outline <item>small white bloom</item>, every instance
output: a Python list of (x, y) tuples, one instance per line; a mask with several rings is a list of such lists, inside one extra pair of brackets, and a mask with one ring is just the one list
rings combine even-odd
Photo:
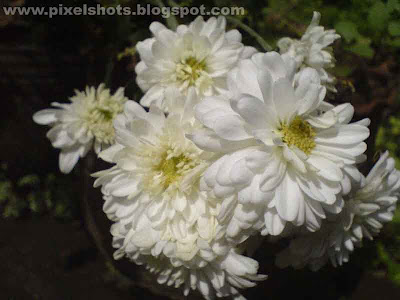
[[(126, 103), (124, 113), (118, 116), (114, 122), (116, 133), (116, 144), (100, 153), (100, 157), (116, 166), (93, 175), (99, 177), (95, 182), (95, 186), (102, 185), (105, 203), (104, 210), (108, 217), (117, 223), (112, 230), (113, 237), (118, 237), (117, 256), (126, 255), (137, 262), (142, 261), (161, 274), (161, 278), (178, 286), (185, 282), (188, 288), (198, 287), (206, 298), (211, 297), (209, 293), (213, 293), (209, 288), (212, 284), (218, 296), (225, 296), (237, 292), (234, 287), (241, 287), (240, 282), (247, 284), (247, 280), (260, 278), (252, 271), (241, 273), (230, 272), (228, 265), (222, 270), (223, 260), (233, 258), (229, 253), (234, 245), (226, 240), (225, 227), (219, 224), (217, 217), (221, 208), (220, 200), (209, 196), (199, 188), (200, 177), (211, 161), (212, 155), (201, 150), (185, 136), (199, 126), (193, 116), (193, 107), (199, 100), (194, 88), (190, 88), (187, 96), (183, 96), (176, 90), (167, 96), (166, 101), (171, 101), (172, 112), (166, 117), (162, 111), (152, 105), (148, 113), (136, 103), (131, 101)], [(159, 269), (153, 264), (160, 264)]]
[(300, 40), (286, 37), (279, 40), (277, 44), (283, 56), (288, 56), (295, 59), (297, 69), (300, 70), (304, 68), (309, 67), (316, 69), (321, 79), (322, 84), (326, 86), (330, 90), (336, 92), (335, 86), (335, 78), (326, 70), (333, 67), (334, 67), (335, 61), (332, 48), (328, 46), (341, 37), (333, 30), (324, 30), (324, 27), (318, 25), (321, 17), (320, 13), (314, 12), (312, 21), (303, 35)]
[(264, 54), (254, 54), (251, 59), (241, 61), (229, 81), (235, 94), (229, 101), (223, 97), (207, 97), (195, 107), (197, 119), (207, 128), (194, 133), (191, 138), (200, 148), (218, 153), (222, 157), (211, 165), (205, 173), (203, 181), (205, 189), (210, 188), (216, 197), (225, 198), (224, 204), (231, 200), (230, 196), (237, 194), (238, 202), (243, 208), (232, 208), (226, 211), (233, 214), (227, 232), (232, 238), (241, 233), (240, 229), (247, 228), (252, 224), (258, 226), (258, 216), (264, 219), (265, 228), (262, 233), (276, 235), (280, 234), (288, 221), (297, 226), (305, 224), (310, 231), (317, 231), (326, 212), (339, 213), (343, 204), (341, 195), (343, 179), (352, 175), (354, 163), (358, 163), (367, 146), (363, 141), (369, 136), (368, 119), (349, 124), (355, 110), (349, 103), (335, 107), (323, 101), (325, 94), (325, 87), (321, 86), (317, 72), (310, 68), (304, 70), (293, 88), (294, 63), (291, 59), (282, 57), (277, 53), (271, 52)]
[(320, 230), (313, 233), (303, 230), (291, 241), (289, 247), (285, 249), (277, 255), (275, 263), (278, 267), (283, 268), (291, 266), (297, 269), (303, 268), (308, 265), (311, 270), (316, 271), (323, 267), (329, 260), (335, 267), (349, 261), (349, 256), (356, 245), (358, 246), (360, 241), (352, 235), (350, 228), (352, 223), (351, 214), (346, 204), (341, 213), (338, 215), (328, 217), (328, 220), (324, 221)]
[(243, 57), (248, 57), (256, 51), (251, 47), (244, 47), (241, 41), (241, 34), (236, 30), (226, 31), (226, 21), (225, 17), (211, 18), (205, 22), (200, 15), (190, 25), (179, 25), (176, 32), (170, 30), (160, 23), (154, 22), (149, 26), (154, 37), (138, 43), (136, 47), (141, 59), (136, 67), (137, 81), (140, 88), (145, 92), (145, 96), (141, 99), (141, 105), (146, 106), (153, 104), (162, 109), (169, 111), (164, 100), (165, 89), (169, 87), (179, 88), (182, 93), (186, 95), (189, 88), (194, 87), (199, 95), (213, 95), (227, 92), (226, 81), (227, 74), (237, 63)]
[(361, 185), (353, 182), (353, 189), (348, 196), (345, 197), (345, 206), (343, 210), (339, 215), (333, 216), (322, 225), (321, 230), (314, 233), (304, 233), (292, 240), (290, 246), (279, 254), (278, 254), (276, 262), (279, 267), (286, 267), (290, 265), (296, 268), (301, 268), (308, 264), (312, 270), (318, 270), (330, 260), (334, 266), (341, 265), (349, 260), (349, 256), (355, 247), (360, 247), (363, 237), (371, 239), (378, 234), (383, 226), (383, 223), (390, 222), (393, 218), (400, 191), (400, 172), (394, 168), (394, 159), (389, 157), (388, 152), (384, 153), (366, 178), (362, 177)]
[(124, 104), (128, 99), (124, 95), (124, 89), (120, 88), (112, 96), (109, 89), (105, 89), (105, 84), (100, 84), (98, 88), (92, 87), (86, 87), (86, 91), (81, 91), (75, 90), (75, 95), (70, 98), (71, 103), (61, 104), (54, 101), (51, 105), (59, 109), (45, 109), (38, 112), (33, 115), (33, 120), (37, 123), (43, 125), (49, 125), (52, 127), (47, 135), (51, 142), (53, 147), (61, 149), (59, 160), (59, 164), (60, 170), (64, 173), (69, 173), (73, 168), (79, 159), (79, 157), (84, 157), (94, 144), (95, 153), (99, 153), (101, 149), (114, 143), (114, 134), (113, 121), (116, 115), (122, 112)]
[(395, 167), (395, 162), (393, 158), (389, 157), (389, 153), (387, 150), (380, 158), (362, 183), (362, 187), (353, 194), (350, 199), (354, 216), (352, 230), (358, 232), (357, 237), (361, 239), (362, 235), (371, 239), (378, 234), (384, 223), (391, 221), (393, 217), (400, 191), (400, 172)]

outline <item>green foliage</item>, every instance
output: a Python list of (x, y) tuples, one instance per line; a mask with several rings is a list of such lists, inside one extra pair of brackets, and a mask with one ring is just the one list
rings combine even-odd
[(38, 184), (39, 184), (40, 180), (38, 176), (33, 174), (29, 174), (29, 175), (24, 176), (20, 179), (19, 180), (17, 184), (20, 187), (24, 187), (29, 186), (33, 187)]
[(339, 32), (347, 43), (350, 43), (360, 38), (361, 36), (356, 25), (352, 22), (348, 21), (340, 21), (335, 25), (335, 29)]
[(11, 187), (12, 186), (11, 182), (7, 181), (0, 181), (0, 204), (4, 203), (8, 198), (10, 193)]
[[(400, 286), (400, 208), (399, 205), (393, 219), (390, 223), (386, 225), (381, 241), (376, 245), (377, 255), (376, 264), (385, 266), (388, 278), (396, 284)], [(376, 150), (382, 152), (388, 150), (396, 162), (396, 168), (400, 170), (400, 114), (392, 115), (380, 124), (375, 142)], [(398, 101), (400, 101), (400, 96), (398, 96)]]
[[(397, 210), (393, 219), (386, 227), (380, 242), (376, 246), (377, 257), (375, 263), (376, 266), (384, 265), (389, 279), (396, 284), (400, 286), (400, 206)], [(382, 151), (389, 150), (391, 156), (395, 158), (396, 164), (396, 168), (400, 169), (400, 150), (399, 146), (400, 136), (400, 116), (390, 116), (387, 121), (383, 122), (379, 128), (375, 143), (377, 151)]]
[(388, 26), (388, 30), (390, 34), (391, 35), (395, 37), (400, 36), (400, 22), (398, 21), (394, 21), (390, 22)]
[(358, 41), (346, 49), (360, 56), (367, 58), (372, 58), (374, 55), (374, 49), (370, 46), (371, 42), (371, 40), (367, 38), (361, 38), (357, 40)]
[(74, 197), (67, 192), (71, 188), (67, 188), (71, 183), (67, 178), (59, 177), (49, 174), (43, 179), (34, 174), (28, 174), (20, 178), (15, 182), (7, 178), (6, 173), (0, 174), (0, 214), (5, 218), (17, 218), (29, 214), (38, 216), (46, 214), (61, 219), (69, 219), (76, 216), (77, 208), (77, 203), (73, 202)]
[(376, 149), (379, 151), (384, 151), (387, 149), (395, 159), (397, 168), (400, 169), (400, 150), (399, 146), (400, 136), (400, 117), (396, 116), (390, 116), (387, 122), (384, 122), (379, 128), (377, 136), (375, 141)]
[[(286, 1), (270, 0), (267, 7), (262, 9), (263, 18), (259, 19), (257, 27), (261, 29), (270, 43), (274, 44), (278, 38), (287, 32), (286, 35), (297, 37), (301, 36), (312, 17), (313, 11), (319, 11), (322, 15), (321, 24), (329, 28), (335, 28), (338, 33), (342, 36), (343, 49), (349, 52), (368, 59), (373, 58), (376, 52), (377, 47), (385, 46), (387, 52), (393, 52), (399, 50), (400, 46), (400, 24), (399, 20), (400, 16), (400, 0), (390, 0), (386, 1), (378, 0), (365, 0), (337, 1), (336, 5), (331, 5), (331, 1), (311, 0), (312, 1), (298, 0)], [(273, 29), (270, 24), (266, 24), (264, 20), (269, 18), (274, 20)], [(250, 11), (248, 19), (251, 19), (255, 13)]]
[(389, 11), (386, 5), (381, 1), (378, 1), (374, 3), (374, 4), (370, 9), (368, 15), (368, 22), (370, 26), (370, 28), (374, 29), (376, 31), (380, 32), (384, 31), (388, 23), (389, 17), (390, 19)]
[(391, 223), (388, 224), (387, 235), (386, 239), (377, 243), (377, 252), (378, 256), (377, 258), (377, 262), (386, 266), (387, 270), (387, 275), (390, 280), (396, 284), (400, 286), (400, 209), (398, 209)]
[[(399, 12), (397, 8), (400, 2), (396, 0), (386, 2), (378, 0), (376, 0), (362, 2), (358, 1), (351, 1), (353, 5), (348, 6), (346, 10), (338, 15), (339, 20), (334, 26), (340, 34), (344, 36), (347, 50), (363, 57), (370, 58), (374, 56), (376, 47), (384, 45), (396, 48), (397, 46), (393, 38), (397, 36), (399, 29), (398, 25)], [(352, 39), (345, 38), (351, 31)], [(344, 27), (339, 24), (345, 22), (349, 25)], [(357, 27), (357, 31), (353, 30)]]

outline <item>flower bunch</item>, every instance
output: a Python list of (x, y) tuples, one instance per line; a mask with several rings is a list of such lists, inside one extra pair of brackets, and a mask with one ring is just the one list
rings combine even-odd
[(137, 84), (145, 94), (139, 104), (124, 97), (122, 88), (113, 95), (102, 85), (96, 90), (92, 88), (71, 98), (72, 104), (52, 104), (62, 108), (39, 111), (33, 118), (38, 123), (52, 125), (48, 135), (54, 147), (61, 148), (60, 169), (69, 173), (80, 156), (84, 156), (94, 142), (96, 152), (100, 158), (113, 165), (108, 169), (94, 173), (96, 187), (101, 187), (104, 200), (104, 211), (114, 223), (111, 228), (115, 260), (125, 257), (155, 273), (159, 283), (182, 287), (185, 295), (196, 288), (207, 299), (229, 296), (243, 300), (240, 289), (249, 288), (267, 277), (258, 273), (259, 263), (245, 254), (245, 241), (252, 235), (291, 237), (290, 247), (277, 254), (276, 264), (282, 267), (291, 265), (297, 268), (308, 265), (316, 271), (329, 260), (336, 266), (348, 261), (350, 253), (361, 244), (363, 237), (371, 238), (378, 234), (384, 223), (391, 221), (400, 190), (400, 172), (394, 168), (394, 162), (387, 152), (383, 154), (368, 176), (364, 177), (356, 166), (366, 159), (369, 118), (353, 122), (354, 107), (348, 103), (335, 106), (328, 102), (326, 94), (335, 90), (333, 76), (325, 70), (334, 64), (333, 50), (327, 47), (340, 37), (332, 30), (325, 31), (319, 24), (320, 13), (314, 13), (313, 20), (300, 40), (284, 38), (277, 42), (281, 52), (261, 53), (241, 43), (241, 34), (236, 30), (226, 31), (226, 20), (222, 17), (205, 20), (200, 17), (187, 26), (182, 24), (174, 31), (157, 22), (151, 24), (152, 37), (136, 44), (141, 61), (136, 65)]

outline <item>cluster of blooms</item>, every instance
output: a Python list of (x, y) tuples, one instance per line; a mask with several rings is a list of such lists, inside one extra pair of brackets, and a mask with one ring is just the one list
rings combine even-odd
[[(237, 30), (226, 31), (226, 20), (222, 17), (203, 20), (200, 16), (188, 26), (180, 25), (174, 32), (156, 21), (149, 27), (154, 36), (136, 45), (141, 61), (136, 65), (137, 83), (145, 94), (139, 104), (124, 98), (122, 88), (112, 95), (101, 85), (98, 90), (87, 88), (86, 93), (77, 92), (70, 105), (52, 104), (63, 108), (39, 111), (34, 117), (35, 122), (54, 126), (47, 134), (54, 147), (61, 148), (60, 167), (63, 172), (69, 172), (80, 157), (84, 156), (94, 142), (96, 152), (105, 161), (114, 165), (110, 168), (96, 173), (95, 187), (101, 186), (104, 200), (104, 211), (113, 223), (111, 230), (115, 259), (126, 257), (156, 274), (159, 283), (183, 288), (185, 295), (197, 288), (206, 299), (229, 296), (235, 299), (244, 299), (239, 290), (250, 287), (267, 277), (258, 273), (258, 262), (244, 255), (245, 241), (253, 234), (280, 236), (290, 228), (292, 239), (289, 247), (277, 255), (277, 266), (311, 267), (316, 270), (330, 260), (335, 266), (347, 261), (355, 246), (360, 246), (363, 236), (370, 238), (379, 232), (384, 222), (391, 221), (400, 190), (400, 172), (394, 168), (394, 160), (384, 153), (366, 178), (358, 170), (356, 165), (365, 160), (366, 139), (369, 135), (369, 119), (351, 123), (354, 111), (350, 103), (334, 106), (324, 100), (327, 90), (334, 91), (334, 78), (326, 69), (333, 66), (334, 58), (328, 46), (340, 37), (332, 30), (325, 31), (319, 24), (320, 14), (314, 13), (313, 20), (301, 40), (283, 38), (278, 43), (281, 52), (260, 53), (242, 44), (241, 35)], [(100, 153), (103, 144), (109, 146)]]

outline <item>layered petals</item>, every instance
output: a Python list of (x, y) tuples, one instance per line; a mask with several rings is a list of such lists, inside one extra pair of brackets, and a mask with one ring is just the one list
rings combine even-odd
[[(293, 74), (293, 62), (288, 58), (283, 59), (278, 53), (270, 52), (265, 54), (257, 53), (250, 59), (242, 61), (233, 73), (229, 83), (234, 91), (231, 96), (207, 97), (195, 107), (196, 118), (207, 128), (192, 134), (189, 138), (201, 148), (218, 153), (221, 157), (209, 167), (205, 174), (204, 189), (220, 197), (229, 197), (237, 194), (237, 205), (242, 205), (242, 209), (232, 209), (234, 212), (230, 220), (224, 219), (228, 224), (228, 236), (236, 240), (243, 233), (240, 229), (259, 228), (258, 221), (264, 217), (265, 227), (262, 233), (279, 235), (287, 223), (305, 227), (313, 232), (320, 228), (322, 220), (326, 218), (326, 212), (339, 213), (343, 205), (341, 193), (344, 180), (349, 178), (347, 171), (360, 161), (360, 157), (366, 149), (364, 141), (369, 135), (368, 122), (360, 122), (349, 124), (354, 110), (350, 104), (345, 104), (335, 107), (324, 102), (326, 91), (316, 70), (311, 68), (305, 68), (297, 80)], [(257, 212), (259, 218), (249, 217), (248, 222), (238, 217), (245, 205), (248, 210)], [(245, 77), (257, 79), (247, 82)]]
[(163, 25), (157, 22), (152, 23), (150, 27), (154, 37), (138, 43), (136, 47), (141, 59), (135, 70), (137, 74), (137, 83), (145, 94), (140, 103), (145, 106), (155, 105), (166, 111), (170, 111), (171, 107), (165, 100), (167, 91), (171, 88), (177, 88), (185, 96), (190, 88), (194, 88), (201, 97), (228, 93), (227, 80), (227, 74), (243, 59), (249, 57), (257, 51), (252, 47), (245, 47), (241, 42), (241, 34), (236, 30), (226, 31), (226, 19), (222, 17), (212, 17), (206, 21), (200, 16), (188, 25), (180, 25), (175, 32), (168, 29)]
[[(257, 275), (258, 263), (235, 252), (236, 242), (226, 240), (226, 225), (220, 224), (217, 215), (231, 213), (224, 208), (219, 198), (200, 190), (202, 175), (211, 162), (215, 160), (212, 154), (201, 150), (188, 137), (200, 126), (194, 118), (193, 106), (198, 103), (199, 98), (195, 89), (191, 88), (186, 96), (177, 91), (172, 91), (165, 96), (173, 111), (167, 116), (153, 104), (147, 113), (137, 103), (128, 101), (123, 112), (114, 122), (117, 137), (115, 145), (100, 153), (100, 157), (113, 164), (112, 168), (92, 174), (96, 177), (95, 186), (101, 186), (105, 202), (103, 208), (108, 217), (115, 222), (111, 231), (114, 238), (115, 258), (126, 256), (138, 264), (144, 264), (152, 272), (157, 274), (159, 283), (184, 287), (185, 296), (192, 290), (198, 289), (207, 300), (217, 297), (231, 296), (242, 299), (237, 289), (251, 287), (255, 281), (264, 279), (263, 275)], [(244, 180), (238, 175), (232, 174), (232, 179), (238, 182)]]
[(112, 95), (109, 89), (106, 89), (104, 84), (100, 84), (98, 88), (92, 87), (86, 87), (86, 91), (75, 91), (75, 95), (70, 98), (71, 103), (66, 104), (52, 103), (55, 109), (45, 109), (38, 112), (33, 115), (33, 120), (38, 124), (52, 126), (47, 135), (54, 148), (61, 149), (59, 160), (59, 166), (62, 173), (70, 173), (80, 158), (85, 156), (89, 150), (93, 147), (95, 152), (97, 153), (113, 144), (115, 140), (115, 134), (113, 126), (113, 121), (118, 114), (122, 112), (124, 104), (128, 99), (124, 95), (124, 89), (120, 88)]

